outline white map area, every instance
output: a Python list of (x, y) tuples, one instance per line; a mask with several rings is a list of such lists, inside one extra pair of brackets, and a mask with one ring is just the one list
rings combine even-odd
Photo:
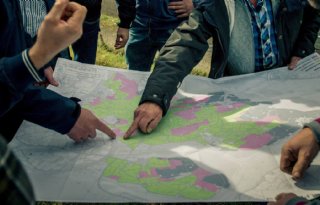
[[(75, 96), (82, 100), (82, 105), (98, 113), (107, 124), (120, 133), (116, 140), (111, 140), (99, 131), (96, 139), (76, 144), (67, 137), (25, 121), (10, 145), (23, 163), (33, 183), (37, 200), (42, 201), (87, 202), (202, 202), (243, 201), (263, 201), (274, 198), (279, 192), (291, 192), (310, 197), (320, 193), (320, 158), (318, 157), (308, 170), (304, 179), (296, 183), (290, 177), (279, 170), (279, 158), (281, 145), (305, 123), (319, 116), (320, 112), (320, 81), (319, 56), (311, 56), (306, 63), (314, 69), (301, 68), (296, 71), (288, 71), (286, 67), (259, 73), (213, 80), (201, 77), (189, 76), (185, 79), (174, 100), (171, 110), (154, 133), (147, 135), (141, 134), (127, 141), (122, 140), (121, 134), (131, 123), (133, 111), (137, 104), (149, 74), (90, 65), (59, 59), (54, 74), (60, 84), (59, 88), (49, 88), (68, 97)], [(118, 91), (127, 87), (128, 94), (124, 96)], [(94, 110), (105, 102), (107, 111), (101, 108)], [(189, 111), (179, 107), (188, 106), (191, 99), (191, 105)], [(124, 98), (128, 106), (124, 107), (120, 98)], [(195, 131), (186, 134), (187, 127)], [(214, 112), (212, 120), (210, 115), (211, 106)], [(237, 140), (232, 137), (245, 133)]]

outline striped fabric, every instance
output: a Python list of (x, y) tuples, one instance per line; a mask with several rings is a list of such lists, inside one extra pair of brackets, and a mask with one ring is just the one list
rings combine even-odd
[(24, 50), (22, 53), (22, 59), (26, 67), (32, 76), (37, 82), (41, 82), (43, 81), (39, 75), (36, 69), (31, 62), (29, 58), (28, 51), (29, 50)]
[(256, 72), (269, 69), (273, 67), (277, 64), (278, 58), (278, 51), (276, 43), (276, 36), (274, 27), (274, 23), (272, 7), (270, 0), (257, 0), (257, 4), (255, 8), (250, 0), (244, 0), (250, 12), (251, 16), (253, 33), (254, 37), (255, 53), (255, 70)]
[(42, 21), (47, 13), (46, 3), (42, 0), (19, 0), (20, 4), (20, 8), (23, 20), (23, 25), (26, 32), (32, 37), (36, 36), (38, 30)]

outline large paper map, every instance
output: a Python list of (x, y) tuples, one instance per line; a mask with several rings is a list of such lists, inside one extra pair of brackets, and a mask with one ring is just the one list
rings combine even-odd
[(279, 192), (293, 192), (306, 196), (312, 196), (320, 192), (320, 158), (315, 160), (303, 180), (296, 182), (279, 170), (279, 158), (281, 145), (307, 122), (319, 116), (320, 112), (320, 69), (316, 67), (307, 71), (303, 69), (292, 71), (282, 68), (259, 73), (213, 80), (201, 77), (189, 76), (185, 79), (177, 94), (172, 101), (170, 110), (154, 132), (148, 135), (138, 133), (129, 140), (123, 140), (122, 136), (131, 123), (134, 110), (137, 106), (149, 73), (130, 71), (82, 64), (75, 62), (59, 59), (55, 72), (55, 77), (60, 83), (59, 88), (49, 88), (68, 97), (74, 96), (81, 99), (81, 105), (91, 110), (117, 133), (117, 140), (111, 140), (100, 132), (96, 138), (82, 143), (75, 143), (67, 137), (25, 121), (11, 144), (14, 150), (25, 166), (32, 180), (35, 189), (37, 200), (45, 201), (86, 202), (188, 202), (209, 201), (213, 202), (224, 201), (262, 201), (274, 198)]

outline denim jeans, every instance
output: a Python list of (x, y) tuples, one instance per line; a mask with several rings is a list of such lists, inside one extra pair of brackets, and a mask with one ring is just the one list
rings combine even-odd
[(165, 30), (150, 30), (147, 28), (138, 28), (132, 27), (134, 28), (130, 28), (130, 34), (129, 39), (126, 46), (126, 61), (128, 65), (128, 70), (146, 71), (150, 71), (151, 66), (155, 57), (157, 51), (161, 49), (173, 31), (173, 29)]
[(72, 46), (74, 54), (74, 60), (80, 62), (90, 64), (95, 64), (96, 58), (97, 46), (98, 38), (98, 34), (100, 30), (100, 24), (99, 26), (100, 20), (98, 19), (95, 21), (85, 21), (83, 25), (83, 34), (79, 40), (75, 42)]

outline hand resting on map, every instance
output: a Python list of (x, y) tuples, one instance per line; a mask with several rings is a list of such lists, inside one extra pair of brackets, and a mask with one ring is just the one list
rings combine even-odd
[(286, 143), (283, 145), (281, 153), (280, 168), (282, 171), (292, 175), (292, 178), (296, 180), (303, 178), (304, 173), (310, 165), (313, 160), (319, 152), (319, 145), (313, 132), (310, 128), (307, 127), (301, 130)]

